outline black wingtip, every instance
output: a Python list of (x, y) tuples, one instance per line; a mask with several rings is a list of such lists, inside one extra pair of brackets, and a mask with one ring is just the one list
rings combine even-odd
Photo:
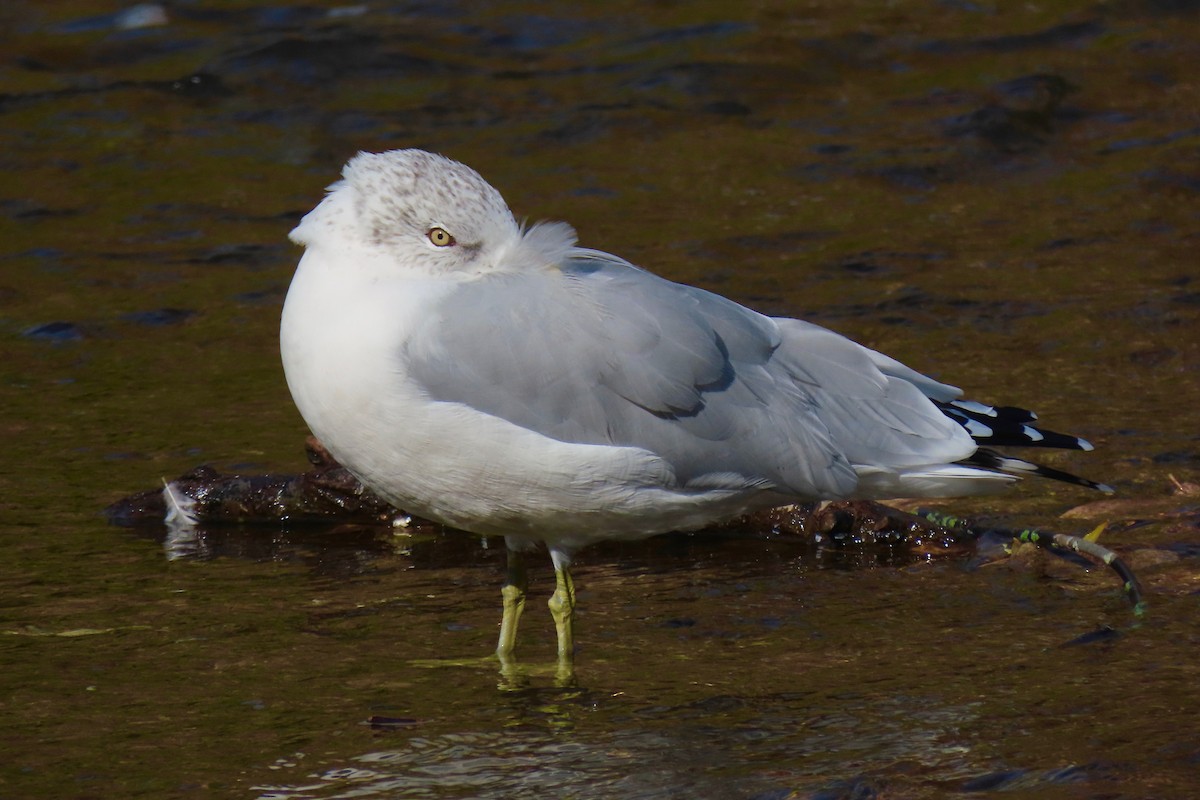
[(1115, 494), (1115, 488), (1107, 484), (1098, 482), (1063, 471), (1022, 459), (1009, 456), (981, 447), (969, 458), (961, 462), (974, 466), (1020, 476), (1032, 475), (1088, 488), (1109, 495)]
[(1025, 409), (1009, 406), (989, 406), (975, 401), (959, 400), (945, 402), (933, 401), (945, 415), (959, 424), (979, 443), (990, 446), (1020, 446), (1089, 451), (1094, 448), (1089, 441), (1076, 436), (1038, 427), (1032, 423), (1037, 420), (1036, 414)]

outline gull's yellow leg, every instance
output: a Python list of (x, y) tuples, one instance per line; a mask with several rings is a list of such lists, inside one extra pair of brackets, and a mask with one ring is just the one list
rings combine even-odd
[(527, 585), (527, 574), (523, 554), (509, 547), (507, 551), (507, 570), (506, 581), (502, 588), (503, 606), (503, 613), (499, 639), (496, 652), (502, 662), (510, 660), (514, 648), (519, 621), (525, 605)]
[(561, 687), (573, 686), (575, 680), (574, 669), (573, 619), (576, 602), (574, 584), (568, 565), (559, 563), (557, 558), (555, 568), (556, 588), (549, 601), (549, 607), (556, 625), (558, 644), (558, 659), (556, 675), (556, 684)]
[(558, 654), (560, 661), (569, 661), (573, 659), (574, 650), (573, 639), (573, 619), (576, 602), (574, 585), (568, 566), (555, 566), (556, 588), (549, 601), (549, 607), (556, 626), (558, 642)]

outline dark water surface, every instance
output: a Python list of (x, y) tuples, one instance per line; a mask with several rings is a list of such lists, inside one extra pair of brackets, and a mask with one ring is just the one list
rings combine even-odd
[[(552, 3), (169, 3), (161, 26), (153, 10), (81, 1), (4, 4), (0, 66), (0, 338), (0, 435), (0, 797), (544, 798), (1188, 798), (1200, 796), (1200, 531), (1195, 527), (1200, 439), (1200, 10), (1188, 0), (1096, 3), (603, 3), (573, 11)], [(169, 560), (158, 532), (110, 528), (99, 514), (105, 504), (204, 462), (247, 472), (302, 469), (303, 424), (291, 405), (276, 353), (279, 306), (298, 253), (284, 237), (356, 149), (432, 148), (477, 167), (522, 216), (570, 220), (584, 242), (760, 308), (819, 321), (988, 399), (1038, 407), (1047, 423), (1091, 438), (1096, 453), (1051, 455), (1049, 463), (1117, 485), (1120, 503), (1060, 514), (1096, 498), (1067, 487), (1031, 484), (1002, 497), (951, 504), (953, 511), (1080, 533), (1107, 519), (1110, 547), (1132, 549), (1149, 590), (1149, 614), (1135, 621), (1106, 572), (1024, 559), (987, 567), (885, 554), (853, 569), (782, 537), (670, 537), (581, 554), (578, 686), (558, 689), (549, 670), (554, 631), (540, 604), (553, 583), (548, 563), (537, 569), (520, 650), (528, 670), (504, 682), (483, 658), (494, 644), (503, 553), (472, 538), (265, 529), (213, 531), (201, 556)]]

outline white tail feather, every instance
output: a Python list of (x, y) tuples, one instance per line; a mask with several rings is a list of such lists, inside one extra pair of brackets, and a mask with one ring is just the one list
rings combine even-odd
[(917, 468), (912, 470), (896, 471), (867, 466), (854, 466), (860, 480), (854, 496), (860, 499), (880, 500), (921, 497), (932, 498), (946, 498), (999, 493), (1019, 479), (1015, 476), (956, 464), (949, 464)]

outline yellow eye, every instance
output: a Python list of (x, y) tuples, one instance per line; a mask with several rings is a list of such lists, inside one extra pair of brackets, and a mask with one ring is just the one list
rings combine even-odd
[(430, 242), (438, 247), (448, 247), (456, 244), (455, 238), (445, 230), (439, 227), (435, 227), (430, 229), (427, 235)]

